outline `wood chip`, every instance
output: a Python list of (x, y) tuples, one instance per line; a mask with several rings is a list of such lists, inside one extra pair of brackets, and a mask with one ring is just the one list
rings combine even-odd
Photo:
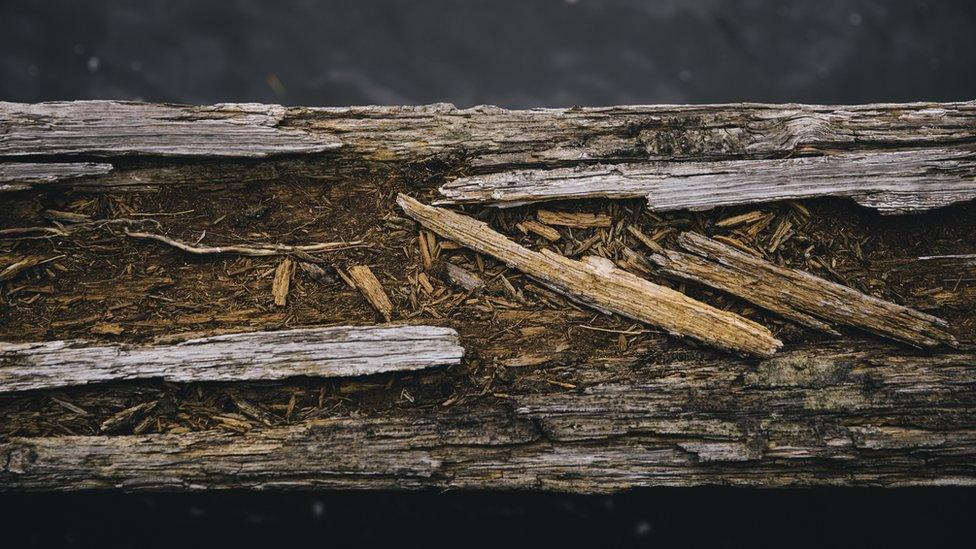
[(282, 307), (286, 305), (291, 281), (295, 271), (296, 265), (290, 258), (285, 258), (278, 266), (276, 270), (272, 286), (272, 294), (275, 306)]
[(367, 300), (382, 316), (386, 321), (390, 321), (392, 317), (393, 305), (380, 283), (368, 266), (361, 265), (349, 267), (348, 272), (349, 276), (357, 288)]
[(579, 212), (563, 212), (544, 210), (537, 211), (537, 219), (542, 223), (550, 225), (563, 226), (575, 228), (603, 228), (610, 227), (612, 223), (611, 219), (608, 215)]
[(528, 220), (515, 224), (517, 228), (524, 233), (528, 233), (531, 232), (550, 241), (558, 241), (561, 237), (559, 231), (549, 226), (534, 220)]
[(837, 335), (837, 331), (821, 320), (854, 326), (870, 332), (921, 347), (956, 344), (955, 338), (950, 334), (948, 323), (936, 317), (861, 293), (855, 290), (799, 270), (778, 266), (696, 233), (685, 232), (679, 236), (678, 243), (692, 254), (671, 251), (651, 256), (650, 260), (661, 267), (661, 273), (674, 278), (704, 284), (740, 297), (806, 326)]
[(606, 313), (616, 313), (663, 328), (673, 334), (690, 337), (721, 349), (763, 356), (772, 355), (782, 344), (765, 328), (736, 314), (717, 309), (670, 289), (650, 282), (617, 268), (608, 259), (592, 256), (576, 261), (546, 250), (536, 252), (518, 245), (480, 221), (442, 208), (427, 206), (401, 193), (397, 200), (407, 215), (441, 236), (458, 242), (474, 250), (494, 257), (534, 278), (543, 284), (579, 302)]

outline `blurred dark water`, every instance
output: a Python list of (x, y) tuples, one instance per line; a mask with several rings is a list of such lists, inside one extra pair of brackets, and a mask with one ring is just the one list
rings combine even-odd
[[(310, 105), (413, 104), (445, 101), (464, 106), (485, 103), (510, 107), (751, 101), (835, 103), (975, 99), (976, 91), (976, 1), (754, 1), (680, 0), (310, 1), (134, 0), (130, 1), (0, 0), (0, 100), (135, 99), (197, 103), (252, 101)], [(574, 496), (536, 493), (330, 492), (151, 494), (0, 494), (0, 546), (182, 547), (239, 545), (416, 546), (556, 545), (635, 546), (665, 543), (687, 546), (809, 546), (946, 545), (970, 526), (975, 493), (958, 489), (866, 490), (753, 490), (704, 488), (642, 490), (610, 496)]]
[(64, 0), (0, 0), (0, 99), (20, 101), (109, 98), (199, 103), (252, 101), (310, 105), (413, 104), (445, 101), (464, 106), (485, 103), (511, 107), (750, 101), (836, 103), (976, 99), (976, 1), (785, 0), (781, 1), (656, 0), (367, 0), (357, 1), (265, 0), (106, 0), (95, 2)]

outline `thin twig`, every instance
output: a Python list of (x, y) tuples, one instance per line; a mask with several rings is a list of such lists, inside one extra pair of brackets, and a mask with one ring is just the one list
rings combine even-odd
[(136, 238), (155, 240), (191, 254), (199, 255), (220, 254), (234, 254), (250, 256), (268, 256), (295, 253), (310, 253), (340, 250), (362, 246), (362, 241), (316, 243), (318, 244), (296, 246), (280, 244), (263, 244), (252, 246), (221, 246), (209, 247), (192, 245), (158, 234), (138, 232), (126, 230), (125, 234), (131, 237)]

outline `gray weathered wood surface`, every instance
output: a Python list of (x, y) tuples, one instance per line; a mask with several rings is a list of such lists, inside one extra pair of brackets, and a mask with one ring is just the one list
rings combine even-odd
[(440, 190), (444, 198), (439, 203), (479, 203), (507, 206), (553, 200), (597, 198), (646, 198), (650, 210), (665, 211), (682, 209), (701, 210), (715, 207), (832, 196), (853, 198), (859, 204), (890, 214), (926, 210), (976, 198), (976, 147), (968, 144), (951, 147), (868, 153), (855, 152), (786, 159), (716, 161), (712, 162), (658, 162), (589, 166), (548, 170), (523, 170), (459, 178), (443, 185)]
[[(410, 107), (287, 108), (275, 105), (229, 104), (201, 107), (94, 101), (34, 104), (0, 103), (0, 158), (90, 156), (143, 158), (138, 163), (122, 162), (110, 173), (77, 182), (86, 188), (144, 187), (174, 184), (213, 185), (275, 180), (287, 174), (337, 180), (337, 159), (345, 170), (357, 163), (409, 163), (437, 159), (472, 174), (500, 173), (491, 184), (512, 183), (516, 188), (498, 192), (502, 202), (523, 182), (555, 182), (561, 173), (566, 177), (555, 188), (578, 185), (587, 172), (598, 193), (619, 196), (642, 186), (654, 194), (653, 208), (710, 208), (734, 196), (745, 202), (837, 194), (888, 212), (915, 211), (974, 197), (972, 141), (976, 140), (976, 102), (891, 104), (844, 106), (742, 104), (687, 106), (637, 106), (514, 111), (484, 106), (461, 110), (444, 104)], [(529, 176), (509, 173), (512, 169), (596, 166), (581, 171)], [(464, 179), (445, 187), (479, 195), (449, 195), (452, 200), (485, 200), (471, 185), (476, 180)], [(160, 155), (194, 156), (194, 164), (180, 166), (152, 159)], [(215, 158), (230, 157), (262, 158), (276, 155), (291, 156), (247, 162), (221, 160), (221, 169), (214, 169)], [(608, 175), (623, 191), (606, 188)], [(330, 151), (324, 157), (294, 156)]]
[(256, 429), (242, 435), (211, 431), (166, 435), (14, 437), (0, 444), (0, 490), (114, 488), (129, 490), (232, 488), (520, 488), (599, 492), (646, 486), (688, 486), (710, 484), (749, 486), (897, 486), (976, 485), (976, 357), (971, 350), (931, 356), (861, 341), (830, 345), (815, 344), (793, 349), (761, 362), (730, 358), (678, 360), (661, 364), (640, 364), (630, 360), (607, 360), (573, 367), (586, 369), (588, 384), (579, 390), (514, 396), (508, 401), (427, 411), (406, 410), (390, 415), (314, 420), (300, 426)]
[(0, 192), (26, 190), (35, 185), (61, 182), (80, 178), (108, 174), (112, 169), (112, 164), (83, 162), (77, 163), (39, 163), (8, 162), (0, 164)]
[(298, 376), (334, 377), (363, 375), (393, 371), (406, 371), (459, 363), (464, 352), (453, 329), (431, 326), (385, 326), (346, 326), (228, 334), (189, 340), (178, 344), (147, 346), (93, 344), (80, 341), (56, 341), (33, 343), (0, 343), (0, 392), (46, 389), (111, 381), (157, 378), (175, 382), (272, 380)]

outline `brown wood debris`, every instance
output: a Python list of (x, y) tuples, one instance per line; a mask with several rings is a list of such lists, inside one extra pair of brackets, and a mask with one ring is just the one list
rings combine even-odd
[(289, 258), (285, 258), (276, 268), (272, 286), (272, 295), (276, 306), (281, 307), (286, 305), (291, 281), (295, 271), (295, 263)]
[(650, 260), (660, 267), (660, 272), (669, 277), (699, 283), (735, 295), (811, 328), (838, 335), (828, 322), (850, 325), (880, 335), (921, 347), (932, 347), (945, 344), (955, 345), (956, 341), (949, 331), (949, 325), (942, 319), (862, 293), (843, 285), (829, 281), (800, 270), (778, 266), (697, 233), (685, 232), (678, 237), (678, 244), (691, 254), (669, 250), (651, 255)]
[(611, 218), (607, 215), (582, 212), (566, 212), (543, 210), (537, 211), (537, 219), (541, 222), (549, 225), (564, 226), (574, 228), (603, 228), (610, 227), (612, 223)]
[(604, 312), (615, 313), (660, 327), (673, 334), (692, 338), (724, 350), (769, 357), (782, 345), (766, 328), (733, 313), (720, 310), (690, 298), (669, 288), (655, 284), (615, 267), (609, 260), (593, 255), (578, 262), (547, 250), (536, 252), (516, 244), (481, 221), (441, 208), (425, 205), (401, 193), (397, 200), (407, 215), (443, 237), (500, 260), (579, 302)]
[(391, 320), (394, 307), (379, 281), (368, 266), (362, 265), (349, 267), (348, 272), (350, 278), (365, 298), (382, 316), (387, 321)]

